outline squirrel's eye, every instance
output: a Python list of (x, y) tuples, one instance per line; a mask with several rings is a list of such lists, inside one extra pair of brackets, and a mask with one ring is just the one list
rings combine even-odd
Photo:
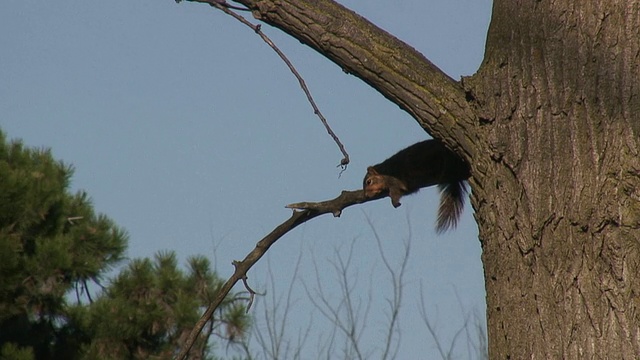
[(372, 183), (372, 179), (370, 178), (366, 180), (366, 185), (371, 185)]

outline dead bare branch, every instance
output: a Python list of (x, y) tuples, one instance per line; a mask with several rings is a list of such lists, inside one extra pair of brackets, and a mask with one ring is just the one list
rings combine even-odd
[(290, 218), (278, 226), (256, 244), (255, 248), (241, 261), (233, 261), (232, 263), (235, 268), (234, 272), (231, 276), (222, 286), (214, 299), (205, 312), (197, 322), (186, 340), (184, 346), (176, 358), (180, 360), (185, 359), (201, 331), (236, 283), (242, 280), (251, 295), (251, 300), (255, 293), (246, 283), (248, 270), (259, 260), (278, 239), (301, 224), (323, 214), (332, 213), (335, 217), (339, 217), (343, 209), (350, 206), (378, 199), (385, 196), (379, 196), (371, 198), (366, 198), (362, 190), (342, 191), (340, 195), (332, 200), (320, 202), (303, 202), (291, 204), (285, 207), (294, 209)]
[(358, 190), (354, 191), (342, 191), (341, 195), (332, 200), (320, 202), (302, 202), (290, 204), (286, 206), (288, 208), (302, 210), (310, 210), (317, 211), (323, 214), (331, 212), (335, 217), (339, 217), (343, 209), (350, 206), (363, 203), (369, 201), (376, 200), (387, 196), (387, 194), (382, 194), (376, 197), (366, 198), (362, 190)]
[[(407, 217), (407, 227), (409, 230), (409, 236), (404, 242), (404, 252), (401, 259), (400, 268), (396, 269), (387, 258), (382, 246), (383, 242), (370, 218), (365, 213), (365, 218), (369, 226), (372, 231), (377, 244), (380, 257), (389, 275), (392, 288), (392, 297), (387, 299), (389, 306), (389, 325), (387, 329), (384, 351), (381, 359), (385, 360), (391, 358), (396, 358), (399, 348), (400, 343), (399, 324), (399, 313), (403, 302), (404, 288), (404, 279), (406, 272), (411, 249), (411, 225)], [(394, 348), (394, 340), (396, 341)]]
[[(314, 112), (319, 118), (328, 133), (337, 145), (343, 156), (339, 164), (344, 170), (350, 161), (349, 156), (344, 146), (332, 129), (316, 104), (304, 80), (290, 61), (286, 56), (268, 36), (262, 32), (261, 25), (255, 25), (248, 21), (243, 17), (231, 10), (233, 9), (246, 11), (250, 9), (235, 7), (229, 4), (224, 0), (186, 0), (189, 1), (206, 3), (213, 7), (222, 11), (226, 14), (231, 16), (253, 30), (256, 34), (260, 36), (262, 40), (274, 50), (287, 66), (296, 78)], [(182, 0), (176, 0), (178, 3)]]

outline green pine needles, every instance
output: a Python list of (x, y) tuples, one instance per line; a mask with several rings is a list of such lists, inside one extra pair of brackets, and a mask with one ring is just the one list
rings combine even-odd
[[(105, 215), (95, 213), (89, 197), (85, 192), (69, 193), (69, 184), (74, 168), (53, 158), (49, 149), (28, 149), (19, 141), (7, 141), (4, 133), (0, 130), (0, 359), (170, 359), (176, 354), (188, 332), (219, 288), (221, 281), (211, 269), (209, 261), (203, 257), (190, 257), (186, 269), (180, 269), (174, 252), (160, 252), (152, 259), (135, 259), (126, 264), (114, 278), (105, 280), (109, 271), (122, 264), (128, 240), (127, 233)], [(230, 300), (191, 351), (198, 358), (214, 358), (210, 337), (215, 334), (217, 339), (229, 340), (244, 335), (251, 323), (240, 302)]]

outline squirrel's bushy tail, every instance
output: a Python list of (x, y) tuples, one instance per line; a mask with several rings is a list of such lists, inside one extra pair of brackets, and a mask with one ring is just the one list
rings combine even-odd
[(440, 193), (440, 203), (438, 211), (438, 216), (436, 226), (436, 233), (442, 233), (456, 226), (463, 211), (465, 198), (467, 194), (467, 188), (464, 180), (447, 183), (438, 185)]

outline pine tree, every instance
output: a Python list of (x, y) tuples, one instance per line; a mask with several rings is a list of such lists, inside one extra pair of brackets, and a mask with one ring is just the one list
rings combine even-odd
[[(90, 199), (85, 192), (70, 193), (68, 188), (73, 171), (73, 167), (54, 159), (49, 149), (28, 149), (19, 141), (8, 142), (0, 130), (0, 359), (116, 359), (171, 358), (179, 347), (189, 329), (220, 286), (220, 279), (211, 271), (208, 259), (201, 257), (189, 258), (187, 272), (179, 270), (175, 254), (170, 252), (159, 252), (153, 261), (149, 259), (134, 259), (97, 295), (92, 296), (91, 289), (102, 287), (106, 273), (123, 260), (128, 240), (127, 234), (105, 215), (95, 214)], [(250, 322), (240, 305), (230, 302), (221, 310), (219, 320), (206, 331), (192, 351), (194, 358), (210, 358), (209, 337), (213, 332), (226, 339), (244, 333)]]
[[(80, 327), (86, 329), (92, 341), (87, 345), (85, 354), (86, 358), (113, 359), (170, 359), (174, 357), (200, 315), (200, 309), (211, 301), (222, 284), (221, 280), (211, 272), (208, 259), (200, 256), (188, 259), (188, 271), (185, 273), (178, 268), (175, 254), (171, 252), (159, 252), (153, 261), (146, 259), (138, 259), (131, 262), (117, 277), (102, 297), (96, 301), (89, 307), (79, 307), (75, 309), (74, 317), (82, 322)], [(244, 307), (236, 305), (232, 300), (220, 312), (214, 324), (206, 329), (191, 351), (191, 359), (211, 358), (208, 340), (212, 334), (232, 340), (238, 333), (243, 334), (250, 323)]]

